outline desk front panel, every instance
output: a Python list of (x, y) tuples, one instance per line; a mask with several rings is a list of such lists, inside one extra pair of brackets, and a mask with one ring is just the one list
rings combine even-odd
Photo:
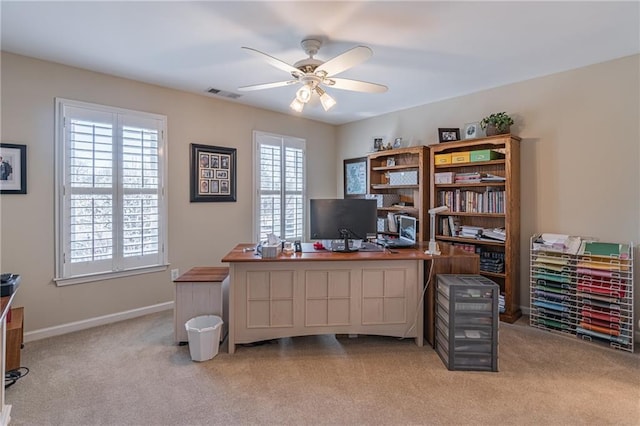
[(423, 262), (416, 260), (392, 260), (394, 261), (283, 262), (231, 263), (232, 285), (234, 344), (284, 337), (321, 334), (370, 334), (420, 338), (420, 345), (422, 334), (422, 313), (420, 301), (422, 294)]

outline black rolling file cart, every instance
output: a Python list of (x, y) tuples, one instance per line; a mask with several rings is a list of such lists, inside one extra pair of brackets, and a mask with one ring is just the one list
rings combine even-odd
[(480, 275), (465, 275), (441, 274), (437, 276), (436, 331), (436, 351), (449, 370), (498, 371), (498, 325), (499, 321), (498, 304), (499, 286), (488, 278)]

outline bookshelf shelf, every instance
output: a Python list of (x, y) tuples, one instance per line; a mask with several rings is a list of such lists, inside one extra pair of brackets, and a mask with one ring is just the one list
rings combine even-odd
[[(447, 164), (434, 164), (436, 170), (441, 169), (453, 169), (461, 167), (468, 167), (470, 163), (456, 163), (452, 164), (451, 163)], [(493, 160), (481, 162), (473, 162), (474, 166), (491, 166), (496, 165), (500, 166), (505, 164), (505, 160), (504, 159), (500, 160)], [(476, 142), (482, 140), (480, 139), (474, 139), (470, 142)], [(503, 134), (498, 136), (504, 136)], [(489, 138), (482, 138), (487, 139)]]
[(435, 189), (446, 188), (453, 188), (476, 187), (505, 187), (505, 182), (482, 182), (480, 183), (470, 183), (462, 184), (464, 183), (454, 184), (435, 184)]
[[(488, 137), (452, 142), (430, 146), (430, 208), (445, 205), (449, 206), (449, 211), (439, 214), (435, 239), (462, 245), (471, 246), (481, 257), (480, 274), (489, 278), (499, 285), (501, 295), (504, 299), (504, 308), (500, 314), (501, 321), (514, 322), (521, 316), (519, 304), (520, 186), (520, 138), (507, 134)], [(502, 158), (487, 161), (441, 164), (436, 164), (436, 155), (478, 151), (489, 150), (499, 153)], [(483, 238), (467, 238), (451, 234), (451, 227), (461, 229), (500, 230), (505, 236), (505, 241)], [(435, 173), (448, 173), (453, 176), (452, 183), (435, 183)], [(455, 175), (467, 174), (463, 180), (471, 180), (468, 175), (476, 173), (478, 182), (455, 182)], [(503, 181), (482, 181), (490, 176), (504, 178)]]
[(499, 241), (486, 239), (479, 240), (479, 239), (472, 238), (454, 237), (442, 235), (436, 235), (436, 239), (444, 241), (464, 243), (467, 244), (479, 244), (503, 247), (505, 246), (505, 243)]
[(387, 190), (400, 189), (407, 188), (411, 189), (413, 188), (417, 189), (420, 188), (420, 185), (416, 184), (399, 185), (381, 184), (373, 184), (372, 183), (371, 188), (377, 190)]

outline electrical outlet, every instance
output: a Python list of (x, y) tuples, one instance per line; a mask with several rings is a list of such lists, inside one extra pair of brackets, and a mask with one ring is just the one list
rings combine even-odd
[(171, 278), (172, 280), (176, 280), (179, 276), (179, 269), (172, 269), (171, 272)]

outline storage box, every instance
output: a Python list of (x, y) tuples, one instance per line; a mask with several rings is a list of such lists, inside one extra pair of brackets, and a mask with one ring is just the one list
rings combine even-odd
[(366, 197), (368, 199), (377, 199), (377, 208), (385, 207), (389, 207), (400, 202), (400, 198), (399, 194), (367, 194)]
[(488, 149), (486, 150), (478, 150), (470, 152), (470, 161), (473, 162), (488, 161), (496, 159), (504, 158), (504, 154), (497, 152), (493, 150)]
[(413, 171), (397, 172), (389, 172), (389, 181), (390, 185), (418, 185), (418, 174), (417, 169)]
[(436, 154), (434, 158), (434, 159), (436, 165), (443, 164), (451, 164), (451, 154)]
[(466, 152), (462, 152), (452, 153), (451, 156), (451, 163), (465, 163), (470, 162), (470, 153), (471, 152), (467, 151)]
[(386, 218), (378, 218), (377, 221), (377, 231), (380, 232), (387, 232), (389, 231), (388, 226), (388, 222)]
[(454, 182), (455, 174), (454, 172), (439, 172), (434, 174), (434, 183), (437, 184), (450, 184)]

